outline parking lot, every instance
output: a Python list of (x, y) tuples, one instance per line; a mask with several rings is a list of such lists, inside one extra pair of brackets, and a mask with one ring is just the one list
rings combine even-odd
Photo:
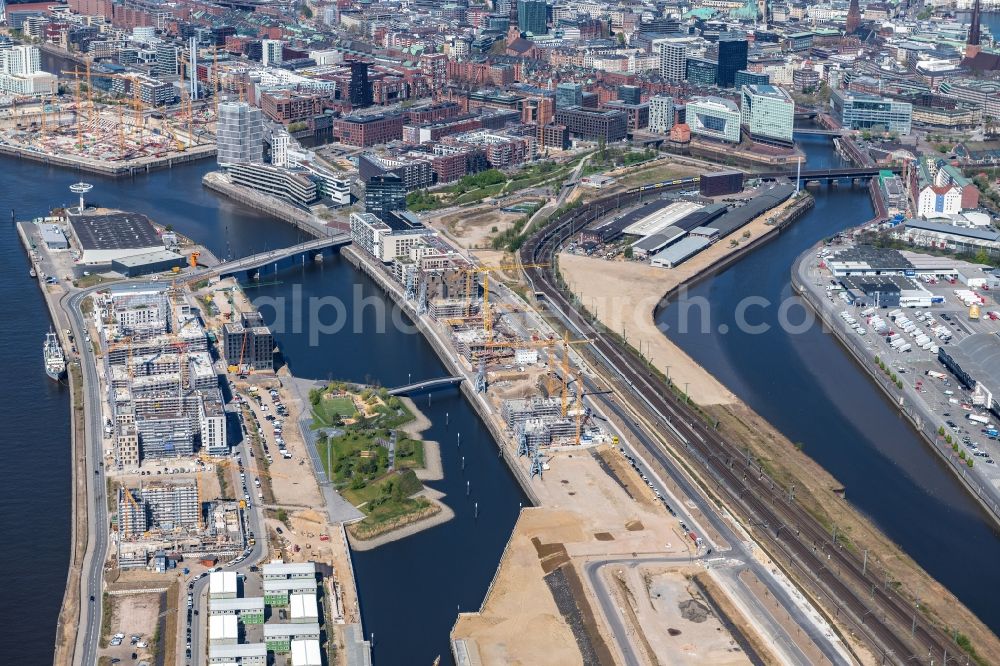
[[(997, 419), (974, 401), (972, 391), (964, 388), (938, 358), (938, 349), (946, 350), (972, 334), (1000, 332), (1000, 307), (993, 292), (942, 279), (920, 282), (936, 301), (929, 307), (875, 307), (850, 305), (842, 298), (829, 271), (819, 267), (820, 259), (810, 259), (805, 269), (806, 285), (815, 294), (814, 301), (827, 311), (838, 334), (860, 354), (874, 364), (881, 360), (886, 370), (876, 369), (876, 375), (883, 384), (901, 383), (904, 397), (902, 408), (920, 424), (920, 428), (944, 450), (958, 444), (958, 451), (951, 454), (953, 466), (988, 496), (987, 503), (1000, 502), (1000, 441), (996, 430)], [(968, 290), (982, 297), (979, 319), (970, 319), (970, 309), (955, 294), (955, 290)], [(972, 468), (964, 461), (972, 459)]]

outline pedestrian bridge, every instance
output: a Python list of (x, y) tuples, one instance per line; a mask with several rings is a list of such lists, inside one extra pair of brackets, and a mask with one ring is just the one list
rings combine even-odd
[(192, 277), (196, 279), (207, 279), (215, 277), (242, 276), (241, 273), (250, 278), (257, 277), (266, 270), (274, 272), (299, 264), (303, 264), (309, 259), (314, 260), (337, 247), (351, 243), (349, 234), (338, 233), (333, 235), (315, 239), (292, 246), (258, 253), (201, 270)]
[(415, 393), (426, 392), (444, 389), (459, 385), (464, 379), (464, 377), (458, 376), (450, 376), (416, 382), (388, 390), (389, 395), (407, 395)]

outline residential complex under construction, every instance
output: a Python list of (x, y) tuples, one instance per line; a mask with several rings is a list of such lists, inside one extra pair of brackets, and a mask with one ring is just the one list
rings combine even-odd
[(122, 290), (111, 288), (98, 297), (100, 332), (107, 350), (105, 357), (108, 396), (115, 438), (115, 456), (118, 469), (135, 469), (150, 460), (193, 456), (197, 450), (209, 455), (226, 455), (229, 451), (223, 399), (209, 350), (207, 334), (197, 314), (173, 288), (156, 287), (143, 290)]

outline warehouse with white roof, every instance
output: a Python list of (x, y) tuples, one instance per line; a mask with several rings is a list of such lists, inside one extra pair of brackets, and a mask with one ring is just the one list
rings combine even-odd
[(321, 666), (322, 662), (319, 640), (309, 639), (303, 640), (295, 640), (291, 641), (291, 666)]
[(237, 597), (237, 573), (234, 571), (214, 571), (210, 573), (209, 588), (209, 595), (210, 599), (232, 599)]
[(213, 615), (209, 617), (209, 641), (210, 645), (222, 645), (237, 644), (239, 635), (238, 626), (238, 618), (234, 615)]

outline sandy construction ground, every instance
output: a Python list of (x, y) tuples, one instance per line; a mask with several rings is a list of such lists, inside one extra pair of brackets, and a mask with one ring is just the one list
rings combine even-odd
[[(611, 330), (625, 335), (631, 345), (638, 349), (641, 345), (643, 354), (678, 386), (688, 384), (692, 400), (702, 405), (727, 404), (735, 401), (734, 395), (672, 342), (656, 326), (653, 315), (656, 306), (666, 293), (703, 272), (747, 243), (761, 236), (771, 228), (765, 221), (791, 205), (790, 201), (757, 218), (745, 227), (718, 241), (702, 252), (675, 268), (670, 269), (653, 267), (645, 263), (628, 261), (612, 261), (562, 252), (559, 257), (559, 268), (573, 292), (579, 295), (586, 308)], [(740, 241), (736, 247), (730, 247), (730, 238)], [(750, 233), (750, 238), (743, 238), (746, 231)]]
[(722, 624), (718, 617), (687, 578), (693, 572), (652, 565), (636, 567), (608, 567), (601, 572), (620, 605), (625, 610), (631, 626), (638, 628), (645, 640), (641, 644), (651, 663), (669, 664), (677, 666), (710, 664), (721, 666), (750, 664), (750, 660)]
[[(677, 522), (658, 505), (633, 500), (626, 489), (638, 487), (634, 480), (621, 477), (636, 474), (630, 469), (615, 470), (619, 480), (609, 475), (590, 451), (556, 451), (543, 481), (534, 480), (542, 506), (522, 511), (502, 561), (493, 587), (479, 612), (461, 614), (452, 637), (464, 640), (485, 666), (505, 664), (568, 664), (581, 662), (581, 654), (569, 625), (558, 609), (543, 576), (564, 563), (582, 572), (584, 563), (593, 559), (686, 553), (675, 531)], [(584, 579), (584, 593), (592, 611), (599, 614), (596, 597)], [(710, 653), (719, 638), (713, 635), (707, 644), (691, 639), (703, 653)], [(614, 639), (598, 619), (603, 640), (611, 644)]]

